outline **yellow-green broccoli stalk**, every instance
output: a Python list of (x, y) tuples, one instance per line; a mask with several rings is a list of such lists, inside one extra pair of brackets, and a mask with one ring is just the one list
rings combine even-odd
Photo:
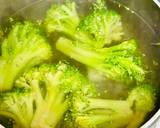
[(130, 121), (132, 119), (133, 113), (131, 108), (130, 107), (128, 102), (121, 100), (114, 100), (98, 99), (92, 98), (88, 100), (88, 105), (81, 114), (78, 115), (75, 121), (75, 125), (79, 128), (95, 128), (100, 127), (115, 128), (119, 128), (127, 126), (127, 125)]
[(120, 44), (110, 47), (98, 49), (93, 49), (93, 48), (82, 45), (81, 46), (81, 42), (70, 40), (66, 38), (62, 37), (56, 43), (56, 48), (63, 53), (74, 59), (78, 61), (103, 73), (107, 77), (114, 80), (127, 82), (128, 81), (133, 81), (135, 80), (139, 82), (143, 81), (145, 76), (145, 71), (142, 69), (141, 64), (141, 59), (136, 50), (137, 50), (137, 44), (135, 40), (131, 40), (123, 42)]
[[(76, 115), (75, 126), (79, 128), (95, 128), (99, 127), (116, 128), (120, 128), (124, 127), (131, 128), (139, 128), (139, 127), (143, 122), (146, 116), (154, 109), (155, 103), (155, 92), (152, 86), (146, 85), (140, 85), (142, 86), (135, 87), (129, 94), (128, 98), (125, 100), (108, 100), (104, 99), (88, 98), (88, 106), (84, 108), (82, 112), (77, 116)], [(81, 107), (81, 104), (78, 105)]]

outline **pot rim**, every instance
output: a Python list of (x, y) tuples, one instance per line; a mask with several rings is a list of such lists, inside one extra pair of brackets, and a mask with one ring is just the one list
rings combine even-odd
[(156, 4), (160, 7), (160, 0), (153, 0)]
[[(159, 128), (160, 124), (160, 109), (146, 122), (143, 126), (142, 124), (141, 128), (149, 128), (153, 127), (154, 128)], [(160, 8), (160, 0), (153, 0), (158, 7)]]
[[(160, 126), (160, 109), (145, 124), (141, 126), (141, 128), (152, 128), (153, 127), (153, 128), (158, 128)], [(154, 127), (153, 126), (154, 126)]]

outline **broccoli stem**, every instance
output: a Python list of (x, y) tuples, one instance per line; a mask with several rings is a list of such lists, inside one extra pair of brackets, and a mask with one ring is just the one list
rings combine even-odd
[(101, 108), (105, 109), (103, 108), (110, 109), (111, 109), (118, 112), (126, 111), (126, 114), (128, 111), (128, 113), (132, 112), (130, 110), (130, 106), (128, 102), (127, 101), (119, 100), (112, 100), (102, 99), (98, 99), (90, 98), (89, 101), (89, 105), (90, 107), (88, 108), (93, 109), (98, 108), (102, 109)]
[(97, 54), (91, 51), (87, 50), (84, 49), (76, 46), (76, 45), (77, 44), (73, 45), (71, 40), (64, 38), (60, 38), (56, 44), (56, 48), (65, 54), (76, 60), (89, 66), (94, 67), (99, 64), (101, 64), (101, 58), (98, 60), (97, 58), (101, 57)]
[(88, 107), (84, 110), (86, 114), (78, 116), (76, 119), (76, 122), (79, 127), (86, 128), (93, 128), (97, 126), (105, 126), (108, 128), (115, 128), (127, 126), (127, 125), (131, 119), (133, 115), (133, 112), (131, 108), (130, 107), (129, 103), (127, 101), (119, 100), (113, 100), (97, 99), (91, 98), (90, 100), (89, 98), (89, 103)]
[(0, 92), (3, 92), (1, 91), (8, 89), (6, 90), (10, 89), (11, 84), (9, 83), (13, 83), (13, 77), (15, 76), (16, 72), (17, 71), (12, 71), (16, 69), (12, 69), (10, 64), (7, 64), (7, 62), (3, 60), (0, 60)]
[(1, 62), (0, 71), (0, 91), (3, 92), (1, 91), (12, 89), (10, 88), (14, 85), (12, 85), (14, 81), (21, 72), (19, 71), (21, 71), (25, 68), (26, 71), (28, 67), (26, 66), (30, 65), (29, 62), (27, 62), (26, 56), (25, 59), (26, 59), (24, 62), (22, 58), (20, 62), (20, 60), (21, 56), (18, 60), (18, 56), (15, 60), (0, 60), (1, 61), (0, 64)]
[[(47, 87), (47, 93), (44, 99), (43, 98), (39, 93), (40, 92), (36, 93), (38, 98), (39, 100), (40, 98), (40, 102), (37, 102), (37, 108), (31, 124), (31, 128), (54, 128), (58, 123), (62, 117), (64, 113), (67, 109), (67, 103), (68, 102), (64, 101), (64, 96), (63, 92), (60, 91), (57, 86), (56, 79), (57, 78), (56, 75), (58, 74), (59, 76), (59, 73), (57, 73), (55, 76), (56, 78), (49, 78), (47, 79), (51, 79), (46, 83), (50, 85), (48, 86)], [(39, 86), (38, 81), (33, 81), (32, 84), (33, 88), (34, 87), (36, 91), (38, 87)], [(46, 77), (50, 77), (50, 75), (49, 75)], [(39, 123), (40, 122), (42, 123)]]
[(144, 71), (140, 66), (140, 59), (136, 54), (136, 45), (134, 40), (127, 41), (120, 44), (116, 46), (113, 46), (109, 48), (93, 49), (86, 46), (87, 47), (80, 46), (80, 43), (82, 42), (74, 42), (71, 40), (65, 38), (61, 38), (57, 41), (56, 46), (56, 48), (65, 54), (76, 60), (105, 74), (105, 76), (114, 80), (126, 81), (127, 78), (128, 82), (133, 80), (142, 81), (144, 80)]
[(78, 116), (76, 119), (76, 121), (78, 128), (96, 128), (97, 125), (105, 122), (106, 120), (106, 116), (104, 115), (88, 115), (86, 116)]
[[(13, 85), (14, 80), (16, 79), (19, 75), (20, 74), (26, 70), (34, 64), (35, 61), (35, 63), (39, 60), (35, 58), (29, 58), (30, 55), (28, 55), (28, 57), (22, 54), (22, 56), (19, 56), (13, 60), (0, 60), (2, 65), (0, 67), (0, 90), (1, 92), (4, 91), (11, 89), (11, 88)], [(35, 59), (34, 61), (32, 60)], [(23, 59), (24, 58), (26, 59)]]
[(56, 44), (56, 48), (65, 54), (70, 56), (72, 58), (76, 59), (78, 61), (87, 65), (95, 68), (97, 65), (102, 63), (102, 61), (104, 61), (107, 56), (111, 54), (122, 55), (122, 53), (120, 52), (124, 51), (124, 55), (126, 53), (125, 49), (126, 50), (130, 52), (135, 52), (135, 46), (133, 40), (132, 40), (128, 43), (129, 42), (125, 42), (117, 46), (114, 46), (110, 48), (104, 48), (100, 50), (98, 48), (97, 51), (98, 53), (91, 51), (91, 49), (85, 49), (78, 46), (77, 46), (75, 42), (75, 46), (72, 41), (68, 39), (64, 38), (60, 38), (57, 42)]
[(74, 45), (71, 40), (69, 40), (65, 38), (60, 38), (56, 44), (56, 48), (65, 54), (78, 61), (88, 66), (96, 69), (100, 71), (105, 72), (107, 77), (114, 76), (113, 72), (109, 70), (107, 70), (107, 68), (109, 69), (110, 67), (110, 65), (105, 64), (105, 70), (102, 66), (103, 62), (107, 56), (106, 54), (99, 54), (90, 50), (79, 47), (76, 46), (76, 44)]

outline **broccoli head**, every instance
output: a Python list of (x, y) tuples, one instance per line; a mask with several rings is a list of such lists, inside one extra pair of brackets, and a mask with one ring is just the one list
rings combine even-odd
[[(103, 47), (107, 44), (109, 44), (113, 41), (119, 41), (122, 39), (123, 31), (122, 23), (120, 15), (113, 11), (107, 9), (103, 0), (97, 0), (93, 7), (93, 11), (89, 15), (85, 17), (80, 21), (73, 18), (79, 19), (76, 13), (75, 5), (73, 11), (69, 11), (63, 14), (64, 10), (63, 8), (68, 9), (71, 2), (67, 2), (67, 5), (55, 5), (56, 7), (50, 9), (46, 18), (45, 23), (45, 27), (51, 29), (46, 31), (49, 33), (52, 32), (61, 32), (69, 38), (62, 37), (57, 41), (56, 46), (57, 49), (70, 57), (90, 67), (94, 68), (99, 71), (102, 72), (109, 78), (120, 81), (132, 81), (134, 80), (139, 81), (143, 81), (145, 75), (144, 71), (141, 67), (141, 60), (136, 51), (137, 47), (136, 41), (134, 40), (125, 41), (118, 45), (107, 48)], [(57, 22), (48, 22), (51, 16), (54, 21), (56, 20)], [(76, 14), (73, 16), (69, 16), (70, 12)], [(52, 14), (58, 14), (58, 22), (57, 20), (56, 16)], [(56, 9), (62, 10), (58, 12)], [(76, 24), (72, 24), (74, 20)], [(67, 28), (63, 26), (67, 24)], [(53, 27), (46, 27), (51, 25)], [(57, 27), (57, 23), (58, 25), (60, 27)], [(69, 21), (69, 23), (65, 21)]]
[(3, 41), (2, 46), (2, 54), (0, 58), (0, 91), (10, 90), (12, 87), (14, 80), (27, 69), (47, 60), (51, 57), (52, 53), (50, 46), (47, 40), (43, 35), (43, 33), (40, 28), (32, 23), (28, 22), (23, 22), (25, 23), (19, 23), (15, 24), (8, 35), (8, 37)]
[(137, 45), (135, 40), (131, 40), (123, 42), (121, 44), (105, 48), (98, 49), (94, 49), (86, 46), (86, 47), (80, 44), (82, 43), (76, 41), (70, 40), (66, 38), (62, 37), (57, 41), (56, 45), (57, 49), (72, 58), (78, 61), (103, 73), (107, 77), (114, 80), (121, 81), (131, 81), (135, 80), (139, 82), (144, 80), (145, 72), (142, 68), (141, 65), (141, 59), (136, 50), (137, 49)]
[(67, 1), (66, 2), (66, 3), (62, 5), (55, 4), (48, 10), (47, 15), (45, 19), (44, 25), (46, 29), (46, 30), (48, 33), (57, 32), (61, 32), (65, 34), (67, 33), (68, 35), (68, 33), (72, 35), (73, 33), (74, 35), (75, 30), (78, 25), (80, 20), (78, 14), (76, 10), (76, 6), (75, 2)]
[(133, 115), (132, 119), (127, 127), (128, 128), (136, 128), (140, 127), (140, 126), (144, 121), (144, 120), (149, 113), (155, 108), (155, 103), (156, 97), (155, 99), (156, 95), (154, 94), (156, 94), (155, 90), (153, 86), (149, 85), (145, 84), (147, 85), (143, 85), (136, 87), (131, 91), (127, 100), (132, 108), (134, 112), (134, 117)]
[[(133, 89), (129, 94), (127, 99), (125, 100), (115, 100), (107, 99), (91, 98), (87, 98), (88, 104), (80, 113), (76, 115), (75, 123), (74, 127), (83, 128), (95, 128), (99, 127), (116, 128), (120, 128), (124, 127), (131, 128), (137, 128), (141, 125), (148, 114), (154, 109), (155, 103), (155, 92), (152, 86), (148, 85), (141, 85), (134, 88)], [(81, 104), (78, 105), (81, 107)]]
[(103, 0), (97, 0), (95, 4), (93, 6), (93, 10), (86, 16), (80, 21), (80, 19), (77, 13), (76, 8), (76, 4), (73, 2), (69, 2), (67, 1), (65, 5), (53, 5), (49, 10), (48, 12), (44, 23), (47, 33), (60, 32), (71, 38), (75, 40), (77, 40), (86, 45), (86, 44), (91, 46), (95, 48), (102, 48), (104, 45), (109, 44), (113, 41), (120, 41), (122, 38), (123, 33), (123, 29), (120, 15), (115, 12), (116, 11), (109, 10), (106, 8), (105, 3)]
[[(109, 44), (113, 41), (120, 41), (122, 38), (123, 32), (124, 34), (122, 24), (121, 17), (119, 14), (112, 10), (108, 10), (106, 6), (104, 1), (102, 0), (97, 0), (96, 5), (95, 3), (92, 12), (88, 15), (82, 19), (77, 29), (78, 29), (79, 32), (83, 32), (87, 34), (92, 40), (96, 41), (95, 45), (94, 47), (98, 48), (102, 48), (104, 45)], [(86, 42), (87, 40), (85, 39), (82, 41)]]
[[(44, 90), (42, 90), (40, 81), (33, 79), (29, 82), (31, 82), (31, 86), (27, 86), (22, 88), (23, 89), (17, 88), (15, 88), (15, 91), (13, 91), (6, 93), (1, 93), (0, 98), (0, 115), (1, 115), (5, 116), (14, 120), (13, 124), (15, 128), (54, 128), (60, 120), (62, 117), (67, 108), (67, 103), (64, 99), (64, 96), (62, 92), (60, 92), (56, 84), (57, 75), (54, 79), (48, 74), (44, 80), (46, 80), (45, 84), (46, 86), (46, 91), (44, 96)], [(53, 83), (52, 80), (55, 80)]]
[[(49, 65), (45, 64), (47, 65), (42, 65), (38, 67), (33, 68), (27, 72), (24, 73), (20, 78), (16, 80), (15, 84), (16, 88), (16, 92), (2, 93), (1, 92), (1, 97), (0, 102), (1, 100), (0, 111), (0, 115), (3, 115), (13, 119), (16, 122), (14, 123), (16, 128), (30, 128), (53, 128), (59, 123), (68, 107), (67, 100), (65, 100), (65, 91), (63, 90), (61, 91), (59, 85), (61, 81), (59, 80), (63, 77), (64, 73), (63, 70), (67, 70), (65, 65), (61, 65), (57, 66)], [(30, 90), (25, 93), (22, 92), (24, 91), (18, 91), (19, 88), (25, 88)]]
[[(19, 87), (32, 87), (35, 93), (36, 101), (35, 99), (36, 107), (36, 108), (31, 125), (32, 128), (50, 128), (54, 127), (59, 123), (63, 116), (64, 114), (64, 120), (67, 122), (73, 120), (75, 114), (82, 110), (80, 108), (79, 106), (78, 108), (76, 103), (80, 102), (85, 101), (85, 97), (86, 98), (96, 94), (94, 88), (90, 82), (82, 75), (79, 72), (76, 68), (64, 63), (60, 62), (61, 63), (53, 65), (49, 64), (45, 64), (38, 67), (36, 67), (29, 71), (23, 74), (16, 82), (16, 86)], [(86, 106), (86, 103), (84, 103), (84, 106)]]
[(30, 123), (31, 123), (34, 111), (34, 101), (35, 99), (33, 91), (32, 92), (31, 88), (14, 88), (12, 91), (4, 93), (0, 93), (0, 115), (1, 115), (5, 116), (14, 120), (14, 122), (13, 124), (15, 128), (28, 128)]

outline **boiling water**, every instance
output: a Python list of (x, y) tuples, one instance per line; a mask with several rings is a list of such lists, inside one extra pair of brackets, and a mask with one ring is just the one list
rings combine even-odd
[[(160, 28), (160, 23), (154, 21), (160, 21), (160, 13), (155, 10), (155, 14), (152, 8), (152, 2), (149, 8), (145, 8), (144, 0), (139, 1), (137, 0), (129, 2), (121, 3), (117, 0), (116, 1), (112, 0), (107, 0), (107, 7), (115, 10), (122, 15), (122, 19), (124, 28), (126, 34), (125, 39), (129, 39), (134, 38), (138, 40), (139, 44), (139, 49), (138, 49), (142, 56), (145, 69), (148, 71), (147, 76), (147, 80), (151, 82), (154, 86), (158, 87), (160, 84), (160, 72), (159, 74), (160, 68), (160, 48), (156, 45), (160, 40), (160, 30), (156, 28)], [(87, 69), (81, 64), (65, 56), (58, 51), (54, 59), (55, 62), (59, 60), (67, 59), (72, 63), (79, 67), (80, 71), (96, 84), (97, 89), (99, 92), (99, 96), (103, 98), (118, 99), (122, 99), (126, 98), (128, 90), (132, 89), (132, 85), (128, 86), (124, 85), (125, 84), (115, 82), (107, 79), (101, 74), (92, 69)], [(9, 11), (4, 11), (8, 13), (1, 14), (0, 21), (2, 25), (3, 31), (8, 25), (8, 21), (9, 17), (20, 20), (25, 19), (34, 21), (43, 19), (46, 13), (46, 11), (50, 6), (53, 0), (41, 1), (43, 0), (35, 1), (31, 0), (32, 2), (20, 9), (19, 5), (14, 6), (12, 5), (9, 9)], [(89, 12), (92, 0), (77, 0), (78, 5), (78, 9), (80, 16), (84, 16)], [(147, 14), (153, 12), (154, 17), (151, 20)], [(58, 3), (62, 3), (62, 0), (55, 0), (54, 2)], [(10, 124), (6, 124), (7, 128), (9, 128)], [(5, 123), (0, 120), (0, 123)], [(139, 3), (136, 6), (135, 3)], [(142, 14), (146, 14), (143, 17)], [(157, 103), (157, 109), (159, 106)], [(155, 8), (153, 4), (154, 9)], [(6, 32), (7, 34), (7, 29)]]

